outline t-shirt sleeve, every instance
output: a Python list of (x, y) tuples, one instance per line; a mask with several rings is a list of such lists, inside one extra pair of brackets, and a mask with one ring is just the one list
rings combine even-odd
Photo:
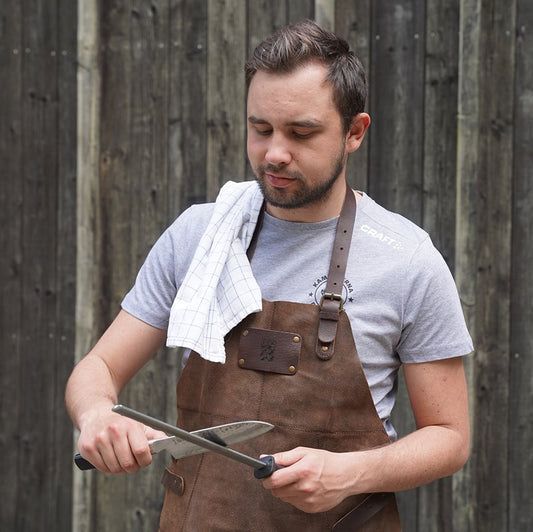
[(397, 350), (402, 363), (418, 363), (467, 355), (473, 351), (472, 340), (467, 329), (456, 286), (450, 271), (441, 255), (427, 237), (420, 245), (411, 259), (405, 276), (402, 329), (401, 337)]
[(211, 204), (193, 205), (179, 216), (174, 222), (161, 236), (153, 246), (138, 273), (134, 286), (126, 295), (121, 304), (122, 309), (143, 321), (159, 329), (167, 329), (171, 308), (179, 287), (191, 262), (198, 243), (210, 218), (212, 208)]
[(159, 329), (167, 329), (171, 306), (177, 291), (173, 265), (175, 263), (173, 245), (169, 230), (166, 230), (161, 236), (150, 251), (136, 278), (135, 284), (126, 295), (121, 304), (122, 309), (143, 321)]

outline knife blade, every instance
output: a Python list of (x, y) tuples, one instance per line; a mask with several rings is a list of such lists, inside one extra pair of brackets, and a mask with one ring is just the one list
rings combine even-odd
[[(203, 441), (213, 443), (223, 449), (230, 445), (253, 438), (271, 430), (274, 426), (269, 423), (261, 421), (240, 421), (211, 427), (190, 432), (182, 431), (187, 435), (203, 438)], [(149, 440), (150, 450), (153, 455), (167, 449), (176, 460), (177, 459), (202, 453), (211, 450), (178, 436), (169, 436), (161, 438)], [(116, 405), (112, 410), (118, 413), (134, 419), (154, 428), (158, 428), (168, 433), (162, 426), (168, 429), (182, 430), (151, 417), (121, 405)], [(94, 469), (93, 465), (77, 453), (74, 460), (78, 468), (82, 470)], [(254, 467), (261, 467), (267, 462), (263, 459), (257, 460), (249, 457), (254, 463), (245, 462)], [(230, 453), (238, 453), (230, 448)]]
[[(223, 446), (227, 446), (253, 438), (271, 430), (274, 426), (269, 423), (261, 421), (239, 421), (190, 432)], [(149, 440), (152, 455), (165, 450), (170, 452), (174, 459), (178, 459), (205, 452), (207, 450), (193, 443), (188, 442), (176, 436), (167, 436), (169, 437)]]

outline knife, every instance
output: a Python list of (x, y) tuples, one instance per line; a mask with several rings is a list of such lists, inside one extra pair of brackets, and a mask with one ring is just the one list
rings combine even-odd
[[(253, 438), (271, 430), (274, 426), (269, 423), (261, 421), (239, 421), (190, 432), (223, 446), (226, 446)], [(170, 452), (174, 459), (178, 459), (206, 452), (206, 449), (175, 436), (168, 437), (149, 440), (152, 455), (165, 450)]]
[[(275, 465), (272, 457), (266, 456), (258, 460), (228, 448), (227, 445), (250, 439), (269, 431), (273, 428), (272, 424), (261, 421), (244, 421), (226, 424), (190, 432), (185, 431), (122, 405), (115, 405), (112, 410), (117, 413), (136, 420), (152, 427), (163, 431), (174, 436), (149, 440), (151, 453), (155, 454), (163, 450), (169, 450), (175, 459), (202, 453), (210, 450), (237, 460), (254, 468), (256, 478), (265, 478), (279, 467)], [(94, 469), (93, 465), (77, 453), (74, 460), (78, 468), (82, 470)]]

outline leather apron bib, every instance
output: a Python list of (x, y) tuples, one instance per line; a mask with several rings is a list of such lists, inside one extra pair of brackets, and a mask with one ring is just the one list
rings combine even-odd
[[(332, 289), (338, 286), (338, 293), (342, 293), (342, 285), (355, 213), (355, 198), (350, 188), (339, 221), (325, 297), (321, 306), (279, 301), (263, 301), (263, 310), (246, 318), (226, 336), (226, 364), (208, 362), (195, 353), (191, 354), (177, 385), (178, 426), (191, 430), (247, 419), (265, 420), (276, 426), (270, 432), (231, 447), (252, 457), (279, 452), (301, 446), (340, 452), (363, 450), (386, 445), (389, 440), (374, 405), (356, 349), (349, 321), (342, 307), (342, 301)], [(401, 530), (394, 494), (363, 494), (349, 497), (330, 511), (314, 514), (305, 513), (271, 495), (254, 476), (252, 468), (213, 453), (205, 453), (172, 462), (162, 478), (166, 491), (160, 522), (160, 531), (306, 532), (334, 530), (338, 532), (355, 530), (373, 532)], [(342, 228), (347, 217), (348, 229)]]

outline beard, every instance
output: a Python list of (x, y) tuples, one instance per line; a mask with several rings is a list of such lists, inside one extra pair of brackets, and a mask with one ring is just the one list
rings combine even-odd
[[(290, 172), (281, 167), (271, 164), (258, 166), (255, 171), (257, 181), (265, 199), (271, 206), (287, 209), (294, 209), (314, 204), (318, 204), (328, 199), (332, 188), (343, 171), (345, 163), (345, 151), (344, 147), (333, 163), (332, 168), (327, 177), (313, 185), (309, 185), (307, 180), (304, 175), (299, 172)], [(284, 190), (280, 190), (268, 186), (264, 175), (270, 173), (289, 178), (299, 182), (300, 187), (295, 192), (288, 192)]]

